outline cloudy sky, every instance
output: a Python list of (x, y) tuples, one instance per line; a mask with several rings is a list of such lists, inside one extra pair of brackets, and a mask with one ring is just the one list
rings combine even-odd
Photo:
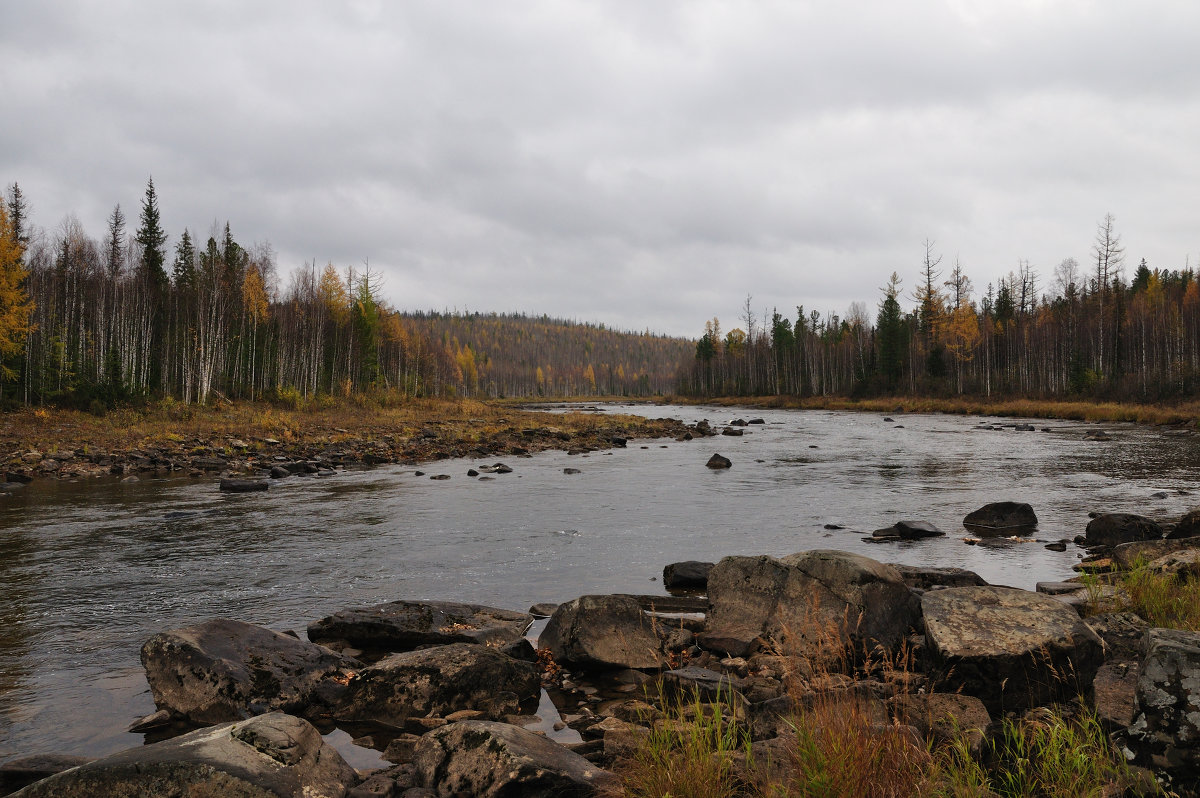
[(1098, 221), (1113, 213), (1131, 269), (1143, 256), (1152, 267), (1180, 268), (1200, 257), (1200, 2), (1033, 0), (686, 2), (302, 2), (169, 3), (5, 0), (0, 5), (0, 183), (20, 183), (37, 223), (51, 236), (70, 213), (97, 239), (117, 202), (134, 225), (146, 181), (153, 174), (172, 245), (185, 226), (202, 235), (227, 219), (243, 244), (267, 241), (276, 249), (282, 280), (305, 260), (379, 270), (386, 299), (397, 308), (523, 311), (696, 337), (714, 314), (733, 327), (748, 293), (756, 312), (775, 307), (792, 316), (796, 306), (842, 313), (857, 299), (874, 311), (889, 273), (900, 272), (906, 292), (915, 286), (927, 238), (949, 268), (957, 257), (979, 291), (1027, 259), (1049, 286), (1055, 266), (1069, 256), (1086, 264)]

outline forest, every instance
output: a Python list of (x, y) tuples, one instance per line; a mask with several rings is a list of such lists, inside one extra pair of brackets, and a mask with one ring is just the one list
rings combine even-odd
[(926, 239), (914, 290), (906, 298), (897, 272), (884, 284), (873, 319), (865, 302), (854, 302), (845, 317), (797, 308), (794, 321), (778, 312), (755, 314), (748, 296), (740, 320), (744, 325), (722, 334), (719, 319), (707, 321), (692, 358), (680, 369), (679, 392), (692, 396), (770, 395), (867, 397), (880, 395), (1011, 397), (1161, 402), (1192, 395), (1200, 384), (1200, 286), (1194, 269), (1152, 269), (1143, 258), (1127, 280), (1124, 250), (1111, 213), (1098, 223), (1087, 262), (1064, 259), (1045, 280), (1027, 260), (976, 298), (974, 286), (960, 262), (945, 270), (933, 242)]
[(0, 400), (5, 406), (52, 405), (97, 411), (118, 404), (165, 398), (191, 404), (240, 399), (280, 401), (294, 406), (323, 397), (363, 395), (517, 397), (657, 394), (672, 389), (679, 364), (689, 357), (695, 342), (645, 333), (615, 331), (598, 325), (518, 314), (406, 313), (391, 307), (381, 296), (380, 274), (365, 264), (360, 268), (304, 263), (283, 277), (270, 244), (241, 244), (228, 224), (213, 224), (205, 237), (184, 228), (171, 247), (162, 225), (157, 190), (150, 180), (133, 231), (120, 204), (113, 207), (101, 240), (92, 237), (72, 215), (50, 233), (32, 225), (29, 202), (16, 182), (9, 185), (0, 206)]

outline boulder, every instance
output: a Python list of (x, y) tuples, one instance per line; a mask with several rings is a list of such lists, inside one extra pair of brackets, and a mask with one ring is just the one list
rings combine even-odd
[(708, 590), (710, 606), (706, 631), (700, 637), (701, 645), (713, 651), (741, 657), (767, 645), (790, 655), (843, 657), (848, 647), (858, 654), (877, 645), (890, 650), (906, 636), (919, 617), (919, 601), (893, 567), (863, 556), (839, 551), (815, 550), (777, 559), (766, 556), (723, 558), (710, 572)]
[(1165, 531), (1160, 525), (1151, 519), (1139, 515), (1126, 513), (1106, 513), (1099, 515), (1090, 521), (1085, 530), (1085, 545), (1090, 546), (1106, 545), (1113, 546), (1134, 541), (1161, 539)]
[(428, 602), (400, 600), (364, 608), (345, 609), (310, 624), (307, 630), (308, 638), (314, 642), (344, 641), (357, 648), (365, 650), (399, 652), (429, 645), (442, 645), (458, 642), (494, 645), (506, 645), (522, 638), (534, 620), (531, 614), (479, 605), (450, 602)]
[(926, 635), (926, 644), (940, 688), (978, 697), (993, 712), (1035, 707), (1058, 700), (1067, 700), (1086, 693), (1103, 658), (1103, 645), (1099, 637), (1079, 617), (1073, 609), (1051, 596), (1010, 588), (986, 586), (955, 588), (926, 592), (921, 599)]
[(707, 586), (708, 576), (714, 564), (709, 562), (693, 561), (684, 561), (670, 564), (664, 567), (663, 574), (663, 583), (666, 588), (673, 589), (695, 589), (702, 590)]
[(1182, 579), (1200, 575), (1200, 549), (1188, 549), (1169, 553), (1156, 558), (1147, 563), (1146, 567), (1151, 573), (1162, 574), (1170, 574)]
[(661, 642), (651, 620), (635, 597), (622, 595), (588, 595), (560, 605), (539, 637), (539, 647), (548, 648), (558, 664), (602, 669), (613, 668), (651, 669), (660, 667), (665, 661), (661, 648)]
[(967, 695), (944, 693), (913, 693), (895, 696), (887, 702), (890, 711), (898, 723), (915, 727), (922, 737), (930, 737), (939, 742), (951, 742), (961, 734), (965, 734), (972, 749), (978, 753), (992, 718), (980, 699)]
[(479, 710), (491, 718), (517, 712), (519, 704), (536, 701), (540, 694), (540, 677), (534, 663), (517, 660), (491, 647), (475, 644), (456, 643), (394, 654), (363, 670), (351, 679), (338, 712), (338, 720), (378, 722), (401, 727), (410, 718), (444, 716), (460, 710)]
[(616, 784), (617, 779), (580, 756), (538, 734), (507, 724), (482, 721), (461, 721), (432, 731), (423, 736), (414, 751), (413, 764), (418, 782), (440, 797), (468, 795), (478, 798), (585, 798)]
[(1200, 775), (1200, 633), (1156, 628), (1147, 632), (1144, 653), (1137, 682), (1135, 719), (1128, 729), (1129, 741), (1143, 763), (1158, 769), (1169, 769), (1184, 780)]
[(166, 741), (130, 749), (54, 775), (16, 793), (23, 798), (158, 798), (162, 796), (271, 798), (342, 798), (358, 780), (356, 773), (307, 721), (281, 713), (272, 713), (248, 720), (201, 729)]
[(670, 692), (686, 701), (699, 700), (706, 702), (722, 702), (732, 704), (735, 693), (739, 690), (740, 680), (730, 675), (695, 666), (687, 666), (683, 668), (664, 672), (662, 685), (664, 692)]
[(1171, 539), (1189, 538), (1193, 537), (1200, 536), (1200, 509), (1194, 509), (1185, 514), (1175, 526), (1166, 536)]
[(1097, 634), (1105, 644), (1107, 658), (1121, 660), (1140, 660), (1144, 646), (1145, 634), (1150, 625), (1144, 619), (1132, 612), (1121, 611), (1093, 615), (1086, 618), (1086, 622)]
[(927, 590), (937, 587), (958, 587), (987, 585), (986, 581), (976, 573), (966, 569), (950, 567), (915, 566), (899, 564), (891, 564), (900, 574), (905, 583), (911, 588), (923, 590)]
[(963, 524), (967, 529), (978, 528), (989, 530), (1004, 530), (1035, 527), (1039, 521), (1031, 506), (1027, 503), (1004, 501), (988, 504), (968, 514), (963, 520)]
[(713, 469), (726, 469), (731, 467), (732, 463), (728, 458), (724, 457), (718, 453), (715, 453), (706, 463), (706, 467)]
[(198, 724), (220, 723), (278, 710), (311, 717), (326, 714), (359, 664), (321, 646), (248, 623), (224, 619), (213, 619), (193, 626), (155, 634), (141, 647), (141, 659), (156, 706)]
[(1138, 679), (1139, 666), (1137, 662), (1115, 662), (1105, 662), (1099, 669), (1094, 680), (1093, 690), (1094, 694), (1093, 701), (1097, 717), (1109, 732), (1113, 732), (1125, 729), (1134, 721), (1136, 706), (1136, 691)]

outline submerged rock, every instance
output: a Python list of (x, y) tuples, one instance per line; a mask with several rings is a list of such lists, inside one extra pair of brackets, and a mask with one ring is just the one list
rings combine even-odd
[(219, 723), (277, 710), (311, 717), (326, 713), (359, 663), (322, 647), (272, 630), (239, 621), (214, 619), (189, 627), (162, 632), (151, 637), (142, 647), (141, 658), (156, 706), (195, 723)]
[(359, 779), (356, 773), (307, 721), (281, 713), (273, 713), (256, 718), (199, 730), (166, 741), (135, 748), (68, 770), (29, 786), (17, 794), (25, 798), (160, 798), (164, 796), (194, 796), (198, 798), (229, 796), (296, 798), (342, 798)]
[(239, 493), (265, 491), (269, 489), (269, 484), (266, 480), (254, 479), (221, 479), (219, 485), (219, 490), (223, 492), (230, 492)]

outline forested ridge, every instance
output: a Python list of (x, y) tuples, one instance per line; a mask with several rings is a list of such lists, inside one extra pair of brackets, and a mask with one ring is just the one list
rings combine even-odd
[(384, 392), (410, 396), (545, 396), (662, 393), (673, 386), (678, 364), (689, 355), (695, 342), (644, 333), (621, 332), (595, 325), (518, 314), (402, 313), (381, 298), (379, 273), (369, 268), (307, 262), (282, 275), (270, 244), (238, 242), (229, 223), (213, 225), (204, 236), (184, 228), (172, 242), (161, 224), (157, 190), (150, 180), (136, 221), (128, 221), (120, 205), (114, 206), (101, 239), (91, 236), (72, 215), (48, 233), (32, 224), (29, 203), (17, 183), (10, 184), (0, 205), (0, 399), (6, 406), (53, 404), (91, 409), (154, 398), (203, 403), (213, 398), (274, 400), (294, 404), (320, 397)]
[(892, 273), (872, 314), (865, 302), (854, 302), (845, 317), (797, 308), (794, 320), (777, 311), (756, 313), (748, 296), (737, 328), (722, 334), (719, 319), (708, 320), (693, 356), (680, 371), (679, 390), (686, 395), (876, 396), (880, 395), (1063, 398), (1156, 402), (1191, 397), (1200, 386), (1200, 282), (1189, 264), (1178, 270), (1153, 268), (1142, 259), (1127, 278), (1125, 251), (1111, 213), (1098, 223), (1087, 261), (1066, 258), (1045, 278), (1027, 261), (978, 295), (962, 263), (945, 268), (933, 242), (927, 240), (911, 293), (905, 294), (901, 275)]

